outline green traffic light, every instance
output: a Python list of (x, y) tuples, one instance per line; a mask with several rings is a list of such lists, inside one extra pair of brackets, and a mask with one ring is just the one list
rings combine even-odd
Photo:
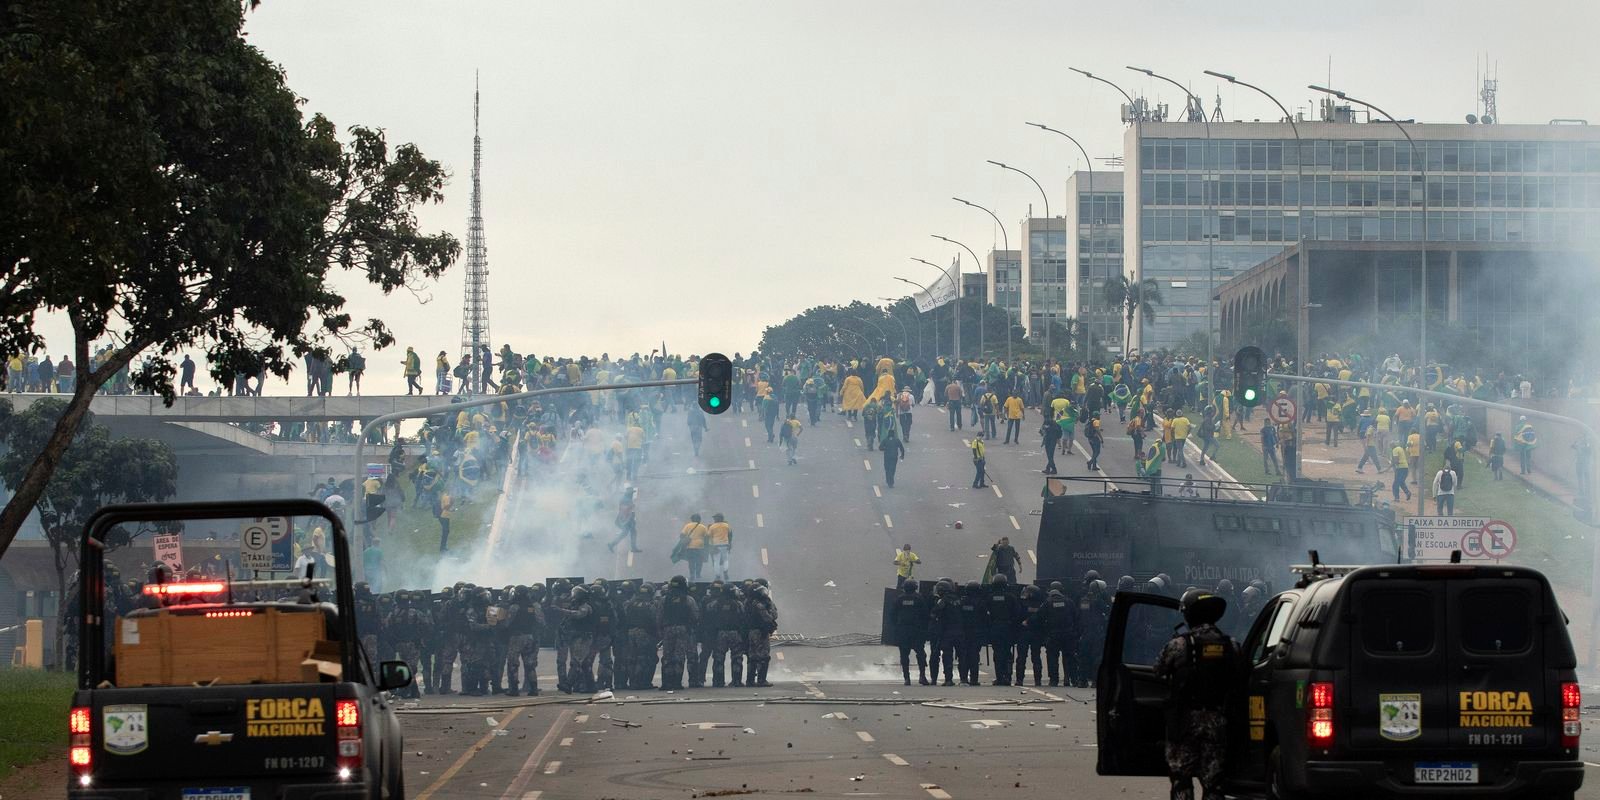
[(708, 400), (708, 404), (713, 408), (717, 408), (721, 406), (721, 401), (719, 397), (713, 396)]
[(1244, 391), (1243, 397), (1245, 401), (1253, 403), (1257, 398), (1257, 391), (1253, 388), (1246, 388)]

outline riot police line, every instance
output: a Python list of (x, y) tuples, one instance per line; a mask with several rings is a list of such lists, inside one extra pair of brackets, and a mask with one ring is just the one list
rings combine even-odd
[[(1081, 579), (1042, 579), (1018, 587), (1005, 574), (995, 574), (987, 585), (973, 579), (960, 586), (950, 577), (919, 581), (907, 580), (897, 589), (884, 589), (882, 644), (897, 646), (904, 685), (911, 685), (911, 662), (914, 654), (920, 685), (955, 685), (978, 686), (985, 654), (993, 670), (992, 686), (1024, 685), (1031, 664), (1033, 686), (1060, 686), (1090, 688), (1096, 684), (1111, 604), (1117, 592), (1132, 591), (1176, 597), (1195, 586), (1178, 589), (1165, 572), (1142, 582), (1127, 574), (1119, 578), (1115, 589), (1110, 589), (1097, 570), (1088, 570)], [(1242, 634), (1271, 595), (1267, 584), (1257, 579), (1238, 592), (1226, 578), (1206, 590), (1228, 603), (1218, 626), (1229, 633)], [(1158, 650), (1171, 631), (1146, 631)]]
[(553, 648), (558, 690), (566, 693), (711, 687), (768, 686), (769, 639), (777, 627), (778, 614), (766, 579), (691, 584), (679, 574), (660, 586), (638, 579), (612, 581), (574, 577), (496, 589), (460, 583), (438, 592), (405, 589), (374, 595), (363, 583), (355, 586), (358, 623), (365, 649), (377, 660), (398, 658), (414, 665), (419, 679), (409, 690), (410, 696), (451, 694), (458, 660), (462, 695), (539, 695), (538, 671), (541, 648)]

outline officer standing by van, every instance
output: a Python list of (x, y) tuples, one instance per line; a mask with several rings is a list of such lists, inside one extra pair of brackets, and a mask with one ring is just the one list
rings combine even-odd
[(915, 652), (920, 685), (929, 685), (926, 670), (926, 658), (923, 648), (930, 613), (919, 591), (919, 584), (912, 579), (901, 583), (901, 595), (895, 601), (893, 617), (900, 664), (905, 686), (911, 685), (910, 672), (910, 654)]
[(1172, 691), (1166, 709), (1165, 751), (1173, 800), (1194, 800), (1192, 780), (1199, 777), (1204, 798), (1223, 798), (1223, 773), (1227, 741), (1226, 707), (1240, 670), (1238, 645), (1215, 625), (1226, 612), (1226, 600), (1201, 589), (1189, 589), (1180, 600), (1180, 610), (1188, 627), (1171, 638), (1159, 655), (1155, 667), (1156, 675), (1167, 681)]

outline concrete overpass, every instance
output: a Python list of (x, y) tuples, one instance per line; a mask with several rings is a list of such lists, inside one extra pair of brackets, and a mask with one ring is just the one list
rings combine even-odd
[[(171, 407), (166, 406), (160, 397), (151, 395), (97, 395), (92, 401), (90, 411), (104, 424), (114, 424), (116, 420), (138, 418), (169, 422), (298, 422), (370, 419), (386, 414), (423, 408), (449, 402), (449, 397), (436, 395), (347, 397), (243, 396), (200, 397), (179, 396)], [(68, 396), (56, 394), (11, 393), (4, 395), (19, 412), (42, 399), (53, 398), (65, 400)]]

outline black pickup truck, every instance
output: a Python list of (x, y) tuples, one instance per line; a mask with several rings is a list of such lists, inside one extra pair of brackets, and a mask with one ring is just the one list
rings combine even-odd
[[(109, 506), (99, 511), (86, 526), (81, 553), (78, 687), (69, 712), (69, 798), (76, 800), (369, 800), (404, 797), (401, 731), (388, 693), (411, 683), (411, 667), (397, 660), (373, 665), (359, 643), (347, 540), (339, 517), (322, 504), (303, 500)], [(102, 542), (115, 527), (212, 530), (255, 520), (271, 520), (281, 536), (316, 527), (331, 552), (312, 555), (328, 575), (317, 575), (315, 565), (272, 573), (268, 580), (245, 579), (232, 570), (221, 576), (157, 567), (143, 584), (106, 585)]]

